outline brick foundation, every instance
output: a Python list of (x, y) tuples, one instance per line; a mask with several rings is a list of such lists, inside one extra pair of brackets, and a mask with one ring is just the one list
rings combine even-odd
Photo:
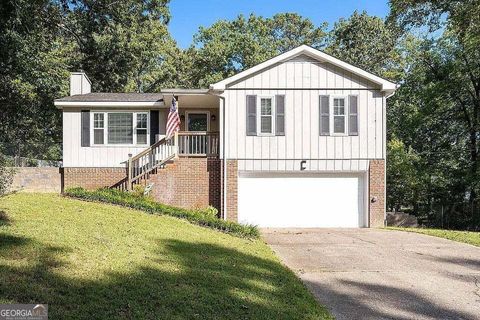
[(106, 187), (111, 187), (123, 182), (126, 178), (126, 168), (63, 168), (62, 181), (62, 191), (67, 188), (74, 187), (81, 187), (90, 190)]
[(186, 208), (203, 208), (211, 205), (218, 209), (221, 207), (221, 160), (212, 158), (179, 158), (172, 163), (167, 165), (164, 169), (158, 170), (157, 173), (151, 176), (149, 183), (154, 183), (152, 194), (156, 201), (174, 206)]
[[(369, 227), (384, 227), (385, 211), (385, 160), (371, 160), (369, 164)], [(372, 202), (372, 198), (376, 198), (376, 202)]]
[[(238, 160), (227, 160), (226, 166), (227, 184), (226, 193), (227, 191), (226, 198), (227, 220), (238, 222)], [(223, 170), (222, 172), (222, 178), (223, 176)], [(223, 184), (223, 178), (222, 180), (222, 186)]]

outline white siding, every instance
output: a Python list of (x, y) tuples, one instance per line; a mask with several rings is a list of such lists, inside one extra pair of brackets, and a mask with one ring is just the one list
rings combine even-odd
[[(226, 89), (223, 95), (226, 100), (226, 158), (239, 160), (239, 170), (252, 170), (295, 171), (300, 170), (300, 160), (307, 160), (306, 171), (367, 171), (368, 159), (383, 159), (385, 155), (385, 97), (379, 90), (378, 86), (351, 73), (325, 63), (314, 62), (307, 58), (298, 58), (288, 61), (235, 83)], [(319, 95), (358, 95), (359, 136), (319, 136)], [(246, 95), (285, 95), (285, 136), (276, 136), (262, 137), (246, 135)]]
[(135, 155), (145, 149), (145, 146), (141, 147), (127, 147), (105, 146), (81, 147), (81, 110), (63, 110), (63, 167), (126, 167), (125, 161), (128, 160), (128, 153)]

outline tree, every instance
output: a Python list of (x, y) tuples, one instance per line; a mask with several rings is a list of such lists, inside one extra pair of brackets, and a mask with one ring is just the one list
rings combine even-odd
[(341, 18), (329, 33), (327, 43), (326, 52), (336, 57), (370, 72), (389, 79), (396, 81), (400, 80), (403, 75), (403, 68), (401, 52), (399, 47), (400, 39), (398, 31), (385, 23), (380, 17), (370, 16), (365, 12), (359, 13), (356, 11), (347, 19)]
[(179, 63), (175, 56), (181, 53), (168, 33), (167, 24), (169, 19), (168, 0), (59, 0), (7, 0), (0, 3), (0, 112), (0, 152), (11, 155), (47, 159), (57, 159), (61, 157), (61, 114), (53, 105), (53, 99), (68, 95), (68, 72), (80, 69), (85, 70), (93, 80), (93, 91), (124, 91), (149, 92), (167, 84), (189, 83), (189, 79), (174, 72)]
[(276, 14), (271, 19), (251, 14), (247, 19), (242, 14), (232, 21), (220, 20), (207, 28), (201, 27), (194, 39), (195, 60), (194, 81), (198, 86), (206, 86), (246, 69), (302, 44), (306, 44), (319, 49), (324, 41), (326, 23), (317, 28), (310, 20), (293, 13)]
[(53, 99), (60, 95), (66, 95), (69, 63), (72, 52), (72, 47), (62, 39), (55, 26), (60, 20), (59, 8), (46, 0), (11, 0), (0, 3), (1, 14), (0, 19), (0, 64), (0, 153), (33, 157), (58, 158), (60, 153), (60, 114), (53, 105)]
[(78, 46), (78, 55), (73, 65), (76, 69), (84, 69), (92, 80), (93, 90), (115, 92), (126, 91), (141, 92), (148, 91), (157, 78), (170, 77), (163, 71), (168, 54), (176, 45), (169, 35), (167, 27), (170, 17), (168, 6), (169, 0), (126, 0), (122, 1), (112, 0), (61, 0), (63, 21), (60, 26), (65, 32), (65, 36)]
[(422, 177), (419, 175), (421, 174), (417, 169), (419, 158), (414, 152), (412, 148), (407, 148), (403, 142), (397, 138), (392, 138), (387, 145), (387, 186), (387, 208), (390, 210), (394, 210), (399, 211), (403, 205), (407, 204), (416, 203), (418, 200)]
[[(428, 160), (434, 163), (435, 153), (444, 156), (441, 162), (450, 162), (456, 175), (448, 177), (445, 184), (453, 187), (441, 197), (449, 198), (466, 199), (473, 205), (477, 200), (480, 184), (479, 163), (480, 111), (480, 32), (479, 34), (480, 1), (476, 0), (457, 1), (435, 0), (412, 1), (408, 0), (391, 0), (392, 12), (388, 20), (404, 30), (426, 26), (431, 31), (437, 31), (437, 34), (428, 34), (429, 38), (422, 41), (423, 48), (417, 62), (417, 75), (422, 74), (420, 83), (423, 89), (415, 98), (422, 102), (423, 106), (431, 109), (432, 119), (443, 120), (423, 123), (431, 130), (430, 139), (438, 142), (427, 156)], [(480, 225), (480, 215), (473, 224)], [(446, 169), (444, 177), (453, 170)], [(412, 96), (405, 96), (404, 99), (412, 99)], [(424, 148), (430, 148), (426, 142)]]

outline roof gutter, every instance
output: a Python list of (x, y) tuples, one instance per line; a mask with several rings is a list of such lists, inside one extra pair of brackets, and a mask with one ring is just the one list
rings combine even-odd
[(113, 101), (61, 101), (55, 100), (54, 104), (58, 109), (62, 109), (64, 107), (164, 107), (165, 105), (163, 101), (154, 101), (150, 102), (146, 101), (133, 101), (129, 102)]

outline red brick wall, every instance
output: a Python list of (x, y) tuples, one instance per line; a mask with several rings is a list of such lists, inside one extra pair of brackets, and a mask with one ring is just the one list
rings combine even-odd
[(151, 176), (149, 183), (154, 183), (152, 194), (155, 200), (162, 203), (185, 208), (202, 208), (210, 205), (219, 209), (221, 204), (221, 162), (219, 159), (199, 158), (179, 158), (172, 163), (167, 165), (164, 169), (157, 170), (157, 174)]
[[(371, 160), (369, 164), (369, 227), (384, 227), (385, 211), (385, 160)], [(376, 198), (376, 202), (372, 202), (372, 198)]]
[(73, 187), (82, 187), (89, 190), (105, 187), (111, 187), (122, 182), (126, 177), (126, 168), (63, 168), (62, 183), (62, 189)]
[[(227, 180), (226, 197), (227, 216), (227, 220), (238, 222), (238, 160), (227, 160), (226, 169)], [(224, 217), (223, 212), (222, 213), (222, 217)], [(223, 170), (222, 172), (222, 178), (223, 176)], [(223, 178), (222, 180), (222, 186), (223, 184)]]

